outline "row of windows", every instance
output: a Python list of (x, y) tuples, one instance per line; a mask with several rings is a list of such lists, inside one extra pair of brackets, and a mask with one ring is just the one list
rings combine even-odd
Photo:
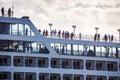
[(8, 23), (0, 22), (0, 34), (14, 35), (21, 36), (35, 36), (35, 33), (31, 30), (30, 26), (29, 26), (26, 24), (22, 24), (12, 23)]
[[(111, 61), (98, 61), (86, 60), (85, 65), (84, 65), (84, 61), (79, 59), (66, 59), (52, 58), (51, 61), (51, 67), (54, 68), (70, 69), (84, 69), (84, 66), (87, 66), (85, 67), (87, 71), (88, 70), (94, 70), (109, 71), (118, 71), (120, 68), (120, 63), (118, 64), (117, 62)], [(29, 57), (15, 56), (13, 59), (14, 66), (29, 67), (48, 67), (49, 65), (49, 59), (46, 57)], [(10, 56), (0, 56), (0, 66), (9, 66), (11, 65), (11, 61), (12, 61)], [(119, 64), (119, 69), (118, 67)]]
[(81, 45), (77, 44), (79, 45), (75, 44), (77, 45), (73, 44), (67, 44), (63, 43), (65, 44), (61, 43), (51, 43), (51, 47), (56, 51), (56, 53), (63, 55), (77, 55), (86, 56), (90, 56), (105, 57), (116, 58), (120, 58), (120, 48), (116, 47), (102, 46), (96, 46), (92, 45), (94, 46), (86, 45)]
[[(62, 80), (60, 79), (65, 80), (84, 80), (85, 76), (76, 74), (63, 74), (63, 77), (61, 77), (61, 74), (51, 73), (39, 73), (38, 78), (38, 80)], [(13, 76), (13, 80), (33, 80), (37, 80), (37, 74), (35, 73), (30, 72), (32, 73), (29, 72), (15, 72), (12, 74), (9, 72), (0, 72), (0, 80), (12, 80), (11, 78), (11, 74)], [(86, 78), (86, 80), (107, 80), (107, 77), (105, 76), (98, 76), (100, 75), (95, 76), (91, 75), (87, 75)], [(108, 80), (120, 80), (120, 75), (119, 77), (117, 76), (109, 76)]]
[[(95, 46), (81, 45), (65, 44), (55, 43), (51, 43), (51, 46), (56, 52), (57, 53), (61, 55), (74, 55), (89, 56), (105, 57), (116, 58), (120, 58), (120, 48), (110, 47)], [(49, 51), (45, 45), (41, 42), (33, 41), (21, 41), (5, 40), (0, 40), (0, 51), (9, 52), (17, 52), (32, 53), (39, 53), (48, 54), (49, 52)]]
[(0, 40), (0, 51), (9, 52), (18, 52), (31, 53), (41, 53), (48, 54), (49, 52), (45, 45), (41, 42), (29, 41), (20, 41), (6, 40)]

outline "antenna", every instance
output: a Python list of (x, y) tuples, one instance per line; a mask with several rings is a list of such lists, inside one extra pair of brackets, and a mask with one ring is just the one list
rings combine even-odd
[(14, 11), (13, 0), (12, 1), (12, 17), (14, 17)]

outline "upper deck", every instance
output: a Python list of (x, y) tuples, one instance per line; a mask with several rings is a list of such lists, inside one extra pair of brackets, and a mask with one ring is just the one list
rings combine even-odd
[(27, 17), (20, 18), (0, 17), (0, 79), (3, 80), (119, 80), (120, 78), (120, 44), (117, 39), (117, 38), (114, 37), (114, 39), (108, 38), (103, 40), (103, 37), (88, 36), (81, 34), (69, 34), (65, 32), (64, 34), (55, 32), (57, 33), (56, 34), (48, 32), (44, 32), (44, 34), (42, 34), (43, 32), (40, 33), (33, 24)]
[[(80, 34), (76, 34), (70, 33), (68, 35), (68, 32), (64, 32), (64, 34), (61, 32), (52, 33), (48, 32), (49, 31), (42, 33), (44, 32), (39, 32), (28, 18), (29, 17), (18, 18), (0, 17), (0, 35), (1, 45), (2, 45), (0, 50), (5, 51), (8, 49), (13, 52), (24, 52), (28, 51), (27, 48), (27, 47), (32, 48), (32, 51), (29, 50), (30, 53), (46, 53), (44, 50), (43, 52), (39, 52), (41, 51), (39, 49), (41, 44), (45, 46), (45, 50), (48, 48), (47, 53), (48, 51), (48, 49), (51, 53), (51, 50), (54, 51), (60, 55), (68, 55), (86, 56), (90, 56), (95, 57), (93, 56), (101, 57), (118, 58), (120, 58), (120, 44), (118, 40), (118, 38), (114, 37), (111, 41), (111, 38), (107, 37), (107, 40), (105, 40), (105, 36), (100, 36), (95, 38), (95, 36), (92, 36)], [(87, 54), (91, 51), (92, 51), (92, 56), (91, 54)], [(2, 44), (3, 42), (7, 45), (8, 46), (6, 46)], [(17, 46), (19, 47), (16, 47)]]

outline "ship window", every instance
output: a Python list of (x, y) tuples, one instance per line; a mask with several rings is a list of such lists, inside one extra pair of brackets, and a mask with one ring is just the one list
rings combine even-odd
[(63, 80), (72, 80), (72, 75), (68, 74), (64, 74), (63, 76)]
[(35, 36), (35, 33), (31, 30), (29, 25), (25, 24), (9, 23), (6, 23), (0, 22), (0, 34), (14, 35), (21, 36)]
[(53, 63), (55, 65), (58, 63), (54, 60)]
[(102, 67), (102, 63), (98, 63), (97, 66), (98, 67)]
[(26, 79), (24, 80), (36, 80), (36, 73), (26, 73), (25, 76)]
[(69, 60), (62, 60), (62, 68), (71, 68), (71, 61)]
[(87, 75), (86, 80), (95, 80), (95, 76), (91, 75)]
[(101, 47), (97, 46), (96, 46), (96, 50), (95, 53), (96, 51), (96, 56), (102, 56)]
[(117, 63), (115, 62), (109, 62), (108, 61), (107, 66), (108, 71), (117, 71), (117, 69), (116, 66), (117, 68)]
[(81, 75), (75, 74), (74, 76), (74, 80), (84, 80), (84, 79), (83, 75)]
[(110, 75), (109, 80), (119, 80), (119, 78), (115, 76), (111, 76)]
[(20, 79), (20, 74), (14, 74), (14, 80), (20, 80), (21, 78)]
[(71, 51), (72, 49), (73, 48), (73, 53), (74, 55), (78, 55), (78, 45), (73, 45), (73, 47), (72, 46), (71, 44)]
[(39, 76), (39, 80), (49, 80), (49, 74), (47, 73), (40, 73)]
[(9, 66), (10, 64), (10, 57), (6, 56), (0, 56), (0, 66)]
[(0, 79), (3, 80), (11, 80), (11, 76), (10, 78), (11, 73), (9, 72), (0, 72)]
[(34, 67), (35, 66), (34, 61), (36, 59), (32, 58), (26, 58), (25, 61), (25, 66), (28, 67)]
[(16, 57), (15, 55), (14, 60), (14, 66), (22, 66), (23, 64), (23, 57), (17, 57), (19, 56)]
[(83, 45), (79, 45), (79, 55), (83, 55)]
[(74, 69), (80, 69), (80, 62), (76, 61), (77, 62), (73, 62), (73, 65)]
[(39, 58), (38, 61), (38, 67), (48, 67), (48, 59), (46, 58)]

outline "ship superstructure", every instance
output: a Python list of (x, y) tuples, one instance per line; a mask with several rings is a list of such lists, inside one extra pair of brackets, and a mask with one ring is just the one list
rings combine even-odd
[(30, 20), (26, 17), (18, 18), (0, 17), (0, 80), (120, 80), (120, 43), (118, 42), (112, 41), (114, 42), (97, 41), (82, 39), (79, 40), (75, 38), (73, 39), (58, 38), (54, 38), (49, 35), (49, 37), (44, 37), (36, 28)]

